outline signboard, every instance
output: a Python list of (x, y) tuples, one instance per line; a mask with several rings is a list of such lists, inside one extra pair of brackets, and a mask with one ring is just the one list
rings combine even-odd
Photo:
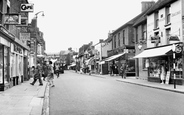
[(5, 14), (4, 19), (4, 24), (9, 24), (16, 25), (20, 24), (20, 22), (21, 18), (19, 14)]
[(170, 75), (170, 71), (168, 71), (166, 75), (166, 79), (165, 83), (168, 84), (169, 84)]
[(34, 4), (21, 4), (20, 8), (21, 10), (21, 12), (33, 12), (34, 10)]
[(30, 40), (30, 33), (20, 33), (20, 39), (23, 43), (27, 43), (27, 40)]

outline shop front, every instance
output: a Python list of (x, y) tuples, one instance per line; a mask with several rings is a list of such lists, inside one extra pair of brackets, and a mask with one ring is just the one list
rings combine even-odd
[(120, 71), (120, 68), (123, 63), (125, 63), (129, 66), (127, 66), (126, 74), (127, 78), (129, 76), (135, 76), (135, 59), (133, 58), (135, 50), (133, 49), (124, 49), (123, 52), (120, 53), (109, 57), (104, 60), (106, 62), (108, 62), (108, 69), (110, 73), (111, 69), (110, 66), (114, 64), (118, 67), (118, 71)]
[(3, 91), (9, 88), (10, 86), (10, 80), (9, 69), (9, 65), (10, 59), (9, 61), (10, 57), (9, 59), (10, 55), (9, 56), (10, 51), (10, 42), (2, 37), (0, 35), (0, 91)]
[[(183, 59), (182, 55), (183, 51), (181, 50), (176, 51), (175, 59), (173, 59), (173, 53), (172, 48), (173, 50), (173, 45), (171, 44), (167, 45), (166, 45), (153, 48), (148, 48), (146, 49), (141, 53), (134, 57), (135, 58), (146, 58), (146, 66), (148, 69), (148, 81), (153, 82), (157, 82), (163, 84), (173, 84), (174, 82), (174, 80), (177, 85), (182, 85), (184, 80), (183, 77)], [(174, 77), (174, 72), (176, 76), (176, 78), (174, 78)], [(181, 45), (178, 42), (177, 46)]]
[(25, 70), (23, 69), (27, 67), (24, 67), (24, 63), (25, 61), (23, 52), (23, 48), (22, 48), (18, 45), (14, 43), (15, 44), (11, 44), (12, 48), (11, 46), (11, 59), (10, 57), (11, 63), (10, 62), (11, 67), (10, 65), (11, 71), (10, 69), (11, 73), (10, 71), (11, 75), (11, 79), (13, 86), (17, 85), (23, 82), (24, 80), (24, 76)]

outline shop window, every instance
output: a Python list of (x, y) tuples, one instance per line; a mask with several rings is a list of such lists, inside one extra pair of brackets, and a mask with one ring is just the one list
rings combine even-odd
[(8, 47), (4, 47), (4, 83), (8, 83), (9, 81), (9, 77), (10, 79), (9, 74), (9, 48)]
[(3, 84), (3, 47), (4, 46), (0, 45), (0, 84)]

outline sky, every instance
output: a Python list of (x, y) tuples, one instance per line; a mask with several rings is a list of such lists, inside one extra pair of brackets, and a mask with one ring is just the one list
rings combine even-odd
[(78, 51), (80, 47), (84, 44), (89, 44), (92, 40), (93, 44), (99, 43), (99, 39), (107, 39), (109, 31), (115, 30), (129, 21), (139, 14), (141, 13), (141, 1), (158, 1), (156, 0), (53, 0), (52, 2), (49, 0), (28, 0), (29, 2), (34, 4), (34, 12), (31, 12), (29, 16), (29, 23), (33, 17), (34, 18), (35, 14), (40, 11), (44, 11), (44, 16), (42, 16), (40, 12), (38, 15), (38, 24), (39, 30), (44, 33), (44, 39), (46, 43), (46, 53), (60, 52), (62, 50), (66, 50), (71, 46), (74, 51)]

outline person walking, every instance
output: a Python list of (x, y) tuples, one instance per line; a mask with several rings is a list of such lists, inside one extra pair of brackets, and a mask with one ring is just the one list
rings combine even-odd
[(42, 75), (44, 82), (45, 80), (45, 79), (48, 75), (48, 66), (46, 61), (44, 61), (42, 68), (43, 72)]
[(52, 61), (49, 61), (48, 70), (48, 74), (47, 78), (49, 83), (49, 86), (54, 87), (55, 86), (53, 81), (54, 77), (54, 72), (52, 64)]
[(120, 66), (121, 75), (123, 79), (126, 79), (126, 70), (128, 65), (126, 64), (128, 63), (122, 63), (121, 68)]
[(43, 84), (41, 79), (42, 71), (39, 63), (38, 63), (34, 71), (34, 75), (33, 79), (34, 79), (32, 83), (29, 84), (34, 85), (38, 79), (39, 81), (39, 86), (42, 86)]
[(58, 79), (59, 75), (59, 64), (56, 63), (55, 66), (55, 73)]

